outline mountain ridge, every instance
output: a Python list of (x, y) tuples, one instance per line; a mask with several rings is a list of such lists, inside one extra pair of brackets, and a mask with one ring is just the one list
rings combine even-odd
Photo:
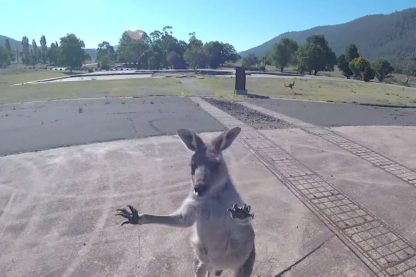
[(361, 54), (371, 60), (381, 57), (389, 59), (395, 58), (398, 56), (403, 56), (407, 57), (416, 55), (416, 8), (411, 8), (389, 14), (377, 14), (364, 16), (345, 23), (330, 25), (317, 26), (306, 30), (286, 32), (275, 37), (257, 46), (241, 52), (239, 54), (244, 57), (251, 53), (260, 57), (271, 51), (274, 44), (284, 38), (291, 38), (298, 42), (298, 44), (304, 44), (308, 36), (317, 34), (324, 35), (328, 41), (329, 45), (337, 55), (342, 54), (347, 46), (352, 43), (356, 44), (360, 53)]

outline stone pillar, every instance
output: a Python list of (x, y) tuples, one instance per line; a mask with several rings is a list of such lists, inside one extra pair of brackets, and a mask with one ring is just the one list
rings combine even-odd
[(246, 79), (245, 68), (243, 67), (236, 67), (235, 78), (235, 88), (234, 93), (240, 95), (247, 95), (246, 84)]

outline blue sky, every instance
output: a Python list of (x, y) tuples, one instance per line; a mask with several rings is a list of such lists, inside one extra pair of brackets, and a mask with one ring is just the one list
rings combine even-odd
[(370, 14), (389, 13), (416, 6), (416, 0), (293, 0), (289, 1), (273, 0), (156, 0), (149, 1), (135, 0), (38, 0), (34, 1), (14, 0), (0, 0), (0, 35), (4, 35), (20, 40), (25, 35), (29, 37), (30, 43), (34, 37), (39, 45), (40, 36), (44, 34), (49, 45), (68, 33), (74, 33), (84, 41), (87, 48), (96, 48), (98, 44), (104, 40), (109, 41), (112, 45), (117, 44), (123, 31), (140, 29), (149, 33), (155, 30), (160, 30), (167, 25), (172, 26), (174, 35), (179, 39), (188, 40), (188, 33), (195, 32), (197, 37), (204, 41), (217, 40), (230, 43), (235, 46), (238, 52), (258, 45), (284, 32), (301, 30), (320, 25), (329, 25), (347, 22), (358, 17)]

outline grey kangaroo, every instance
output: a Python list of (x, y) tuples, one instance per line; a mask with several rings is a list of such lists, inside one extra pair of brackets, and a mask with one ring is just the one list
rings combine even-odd
[(222, 133), (210, 143), (206, 143), (195, 133), (186, 129), (179, 129), (177, 133), (187, 148), (193, 152), (191, 163), (192, 190), (178, 210), (169, 215), (161, 215), (139, 214), (135, 208), (128, 204), (128, 209), (118, 209), (118, 215), (128, 219), (121, 224), (161, 224), (178, 227), (193, 227), (193, 234), (191, 238), (191, 244), (196, 255), (195, 266), (195, 277), (210, 276), (210, 272), (219, 277), (223, 270), (233, 270), (236, 277), (247, 277), (251, 275), (255, 259), (255, 246), (254, 242), (255, 236), (251, 221), (254, 215), (250, 213), (250, 206), (244, 204), (239, 194), (231, 181), (225, 162), (222, 155), (222, 151), (229, 147), (241, 131), (241, 128), (234, 128)]

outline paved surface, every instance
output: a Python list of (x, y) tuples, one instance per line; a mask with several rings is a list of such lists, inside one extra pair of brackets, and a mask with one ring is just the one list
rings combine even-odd
[(44, 83), (65, 82), (69, 82), (74, 81), (76, 82), (81, 81), (102, 80), (116, 80), (133, 79), (148, 78), (152, 78), (152, 74), (130, 74), (128, 75), (113, 75), (93, 76), (88, 76), (88, 75), (76, 77), (71, 77), (52, 80), (43, 82)]
[(169, 134), (175, 134), (177, 129), (186, 127), (198, 131), (221, 131), (224, 127), (187, 98), (181, 97), (167, 97), (119, 98), (107, 98), (41, 102), (13, 105), (0, 105), (0, 155), (47, 149), (64, 146), (133, 138)]
[[(377, 276), (394, 276), (404, 274), (416, 275), (416, 247), (402, 235), (393, 226), (385, 223), (384, 219), (367, 210), (362, 203), (366, 203), (369, 199), (361, 197), (361, 201), (354, 201), (348, 194), (337, 188), (335, 184), (327, 180), (314, 169), (319, 160), (315, 160), (313, 164), (307, 165), (303, 163), (287, 150), (275, 143), (275, 139), (270, 139), (266, 136), (219, 110), (203, 103), (196, 98), (195, 101), (214, 116), (226, 122), (227, 127), (240, 126), (246, 132), (241, 136), (244, 143), (278, 178), (282, 182), (332, 230)], [(414, 186), (407, 186), (409, 193), (416, 197)], [(408, 218), (400, 219), (405, 222)], [(391, 205), (390, 209), (396, 205)], [(373, 193), (378, 192), (374, 189)]]
[(314, 102), (290, 100), (268, 99), (250, 99), (247, 101), (284, 114), (297, 118), (306, 122), (321, 126), (352, 126), (375, 125), (394, 125), (407, 126), (416, 125), (416, 108), (399, 108), (379, 107), (342, 103), (336, 103)]
[[(378, 153), (372, 149), (354, 141), (338, 133), (327, 128), (320, 127), (315, 125), (300, 121), (297, 119), (254, 105), (248, 103), (244, 103), (244, 106), (248, 107), (272, 117), (286, 120), (306, 132), (317, 136), (329, 142), (334, 144), (360, 158), (387, 172), (411, 185), (416, 187), (416, 171), (390, 158), (385, 155)], [(396, 129), (396, 133), (401, 131)]]
[[(55, 149), (40, 152), (0, 157), (0, 249), (0, 267), (5, 276), (192, 276), (191, 271), (193, 261), (188, 239), (190, 230), (148, 225), (144, 226), (119, 226), (120, 220), (113, 215), (116, 208), (129, 204), (136, 205), (141, 212), (168, 213), (177, 208), (190, 189), (189, 162), (190, 154), (176, 136), (166, 136)], [(287, 190), (238, 140), (224, 153), (234, 180), (244, 199), (251, 204), (256, 216), (254, 222), (256, 233), (257, 259), (254, 276), (273, 276), (312, 251), (314, 256), (307, 259), (308, 264), (314, 260), (320, 266), (315, 269), (319, 276), (343, 276), (343, 272), (353, 272), (360, 276), (371, 276), (371, 272), (329, 231), (327, 227)], [(214, 136), (206, 133), (205, 138)], [(337, 265), (342, 262), (343, 268)]]
[[(189, 230), (157, 226), (119, 227), (120, 219), (113, 217), (114, 209), (133, 203), (142, 212), (168, 213), (175, 209), (186, 195), (190, 187), (189, 164), (190, 153), (185, 149), (177, 136), (161, 136), (69, 147), (0, 157), (0, 268), (5, 276), (192, 276), (192, 256), (188, 241)], [(416, 188), (408, 182), (389, 173), (370, 161), (308, 129), (311, 125), (298, 121), (300, 128), (258, 131), (198, 99), (199, 106), (189, 102), (185, 106), (206, 109), (226, 126), (242, 126), (243, 130), (238, 140), (225, 153), (233, 179), (246, 202), (252, 205), (255, 216), (257, 257), (254, 276), (274, 276), (281, 272), (288, 276), (415, 276), (416, 214)], [(416, 169), (415, 154), (411, 151), (416, 145), (416, 127), (361, 127), (324, 129), (335, 131), (350, 142), (375, 151), (379, 154), (412, 170)], [(215, 119), (204, 113), (204, 118), (208, 118), (223, 128)], [(217, 133), (205, 133), (203, 138), (211, 138)]]

